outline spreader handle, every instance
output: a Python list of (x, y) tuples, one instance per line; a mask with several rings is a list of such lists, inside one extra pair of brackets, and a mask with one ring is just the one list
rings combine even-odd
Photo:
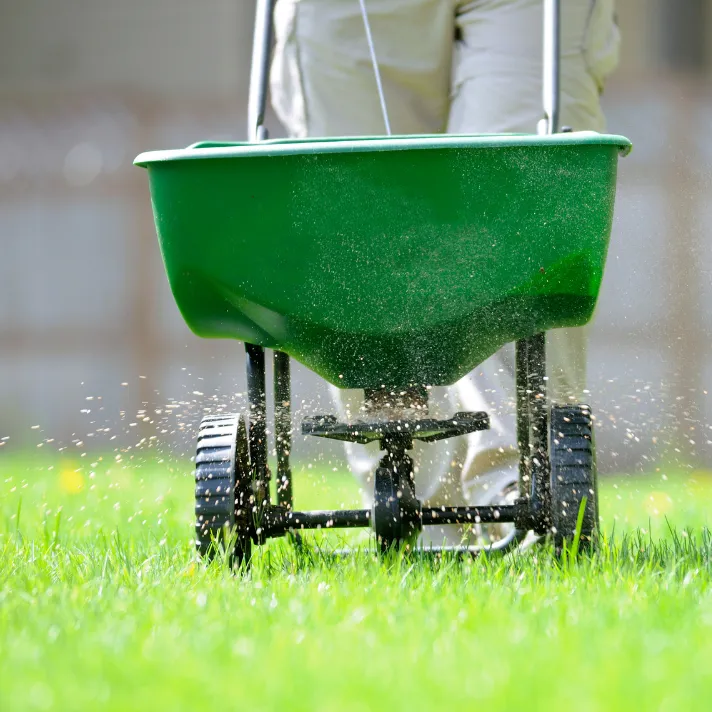
[(561, 0), (543, 0), (543, 94), (543, 104), (545, 119), (539, 124), (539, 133), (551, 135), (559, 131), (560, 117), (560, 49), (561, 27)]
[(248, 105), (248, 140), (253, 143), (267, 139), (267, 131), (264, 125), (265, 111), (267, 100), (270, 52), (272, 35), (272, 19), (274, 0), (257, 0), (254, 30)]

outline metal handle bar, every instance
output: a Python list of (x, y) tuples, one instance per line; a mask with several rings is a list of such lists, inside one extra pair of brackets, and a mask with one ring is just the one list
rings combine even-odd
[(543, 46), (543, 105), (545, 117), (545, 125), (540, 126), (540, 132), (550, 135), (559, 132), (560, 116), (560, 71), (561, 17), (561, 0), (543, 0), (544, 19), (543, 26), (544, 39)]
[(272, 19), (274, 0), (257, 0), (249, 88), (248, 111), (248, 141), (255, 142), (264, 140), (269, 136), (264, 124), (267, 96), (270, 52), (272, 33)]

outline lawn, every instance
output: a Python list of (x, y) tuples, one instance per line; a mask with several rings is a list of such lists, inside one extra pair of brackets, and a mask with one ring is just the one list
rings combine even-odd
[[(355, 710), (514, 710), (708, 710), (712, 699), (712, 539), (702, 527), (712, 523), (712, 474), (655, 471), (645, 476), (609, 478), (602, 480), (603, 545), (597, 555), (561, 564), (543, 547), (503, 559), (482, 557), (476, 560), (376, 560), (366, 553), (337, 562), (312, 547), (302, 556), (280, 541), (261, 551), (250, 578), (235, 578), (218, 563), (206, 567), (196, 560), (190, 543), (192, 482), (189, 463), (99, 460), (29, 460), (4, 456), (0, 470), (0, 710), (304, 710), (340, 712)], [(295, 477), (298, 507), (354, 505), (358, 493), (348, 476), (304, 467)]]

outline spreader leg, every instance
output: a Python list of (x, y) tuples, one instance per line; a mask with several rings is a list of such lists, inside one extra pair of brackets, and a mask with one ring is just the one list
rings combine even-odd
[(291, 389), (290, 360), (288, 355), (282, 352), (274, 351), (274, 376), (275, 430), (277, 465), (277, 504), (291, 510), (293, 506), (293, 492), (290, 462), (291, 440)]
[(537, 533), (545, 533), (548, 526), (546, 514), (549, 510), (550, 493), (549, 488), (548, 417), (548, 405), (546, 389), (546, 342), (544, 332), (516, 342), (517, 437), (520, 454), (520, 475), (519, 480), (521, 496), (530, 500), (530, 509), (532, 516), (532, 526)]
[[(517, 437), (520, 454), (520, 472), (519, 483), (521, 496), (530, 500), (531, 524), (536, 533), (544, 534), (549, 527), (551, 497), (549, 477), (548, 408), (546, 389), (546, 336), (544, 332), (516, 342), (516, 355)], [(543, 0), (543, 92), (542, 96), (545, 119), (539, 126), (539, 133), (553, 135), (559, 131), (560, 110), (561, 0)]]
[(269, 475), (267, 467), (266, 397), (265, 362), (265, 349), (261, 346), (245, 343), (246, 355), (247, 381), (250, 414), (249, 423), (249, 451), (258, 509), (269, 505)]
[[(269, 475), (267, 461), (265, 348), (245, 343), (247, 356), (247, 375), (250, 410), (250, 453), (256, 492), (262, 494), (258, 507), (269, 506)], [(248, 103), (248, 140), (254, 143), (268, 139), (268, 132), (264, 124), (267, 100), (274, 0), (257, 0), (256, 4)], [(275, 401), (275, 421), (278, 483), (277, 494), (278, 503), (291, 509), (292, 503), (291, 473), (289, 466), (289, 451), (291, 447), (291, 434), (289, 357), (284, 353), (274, 352)]]

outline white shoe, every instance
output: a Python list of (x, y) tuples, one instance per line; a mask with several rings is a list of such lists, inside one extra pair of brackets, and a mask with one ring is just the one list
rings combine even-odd
[[(513, 533), (515, 526), (510, 522), (482, 524), (477, 525), (476, 529), (478, 536), (478, 544), (484, 546), (492, 546), (502, 541)], [(484, 505), (513, 505), (519, 497), (519, 487), (518, 480), (514, 479), (497, 490), (493, 490), (491, 496), (485, 501), (481, 503)], [(525, 536), (513, 549), (521, 551), (529, 548), (540, 539), (535, 533), (530, 531)]]

